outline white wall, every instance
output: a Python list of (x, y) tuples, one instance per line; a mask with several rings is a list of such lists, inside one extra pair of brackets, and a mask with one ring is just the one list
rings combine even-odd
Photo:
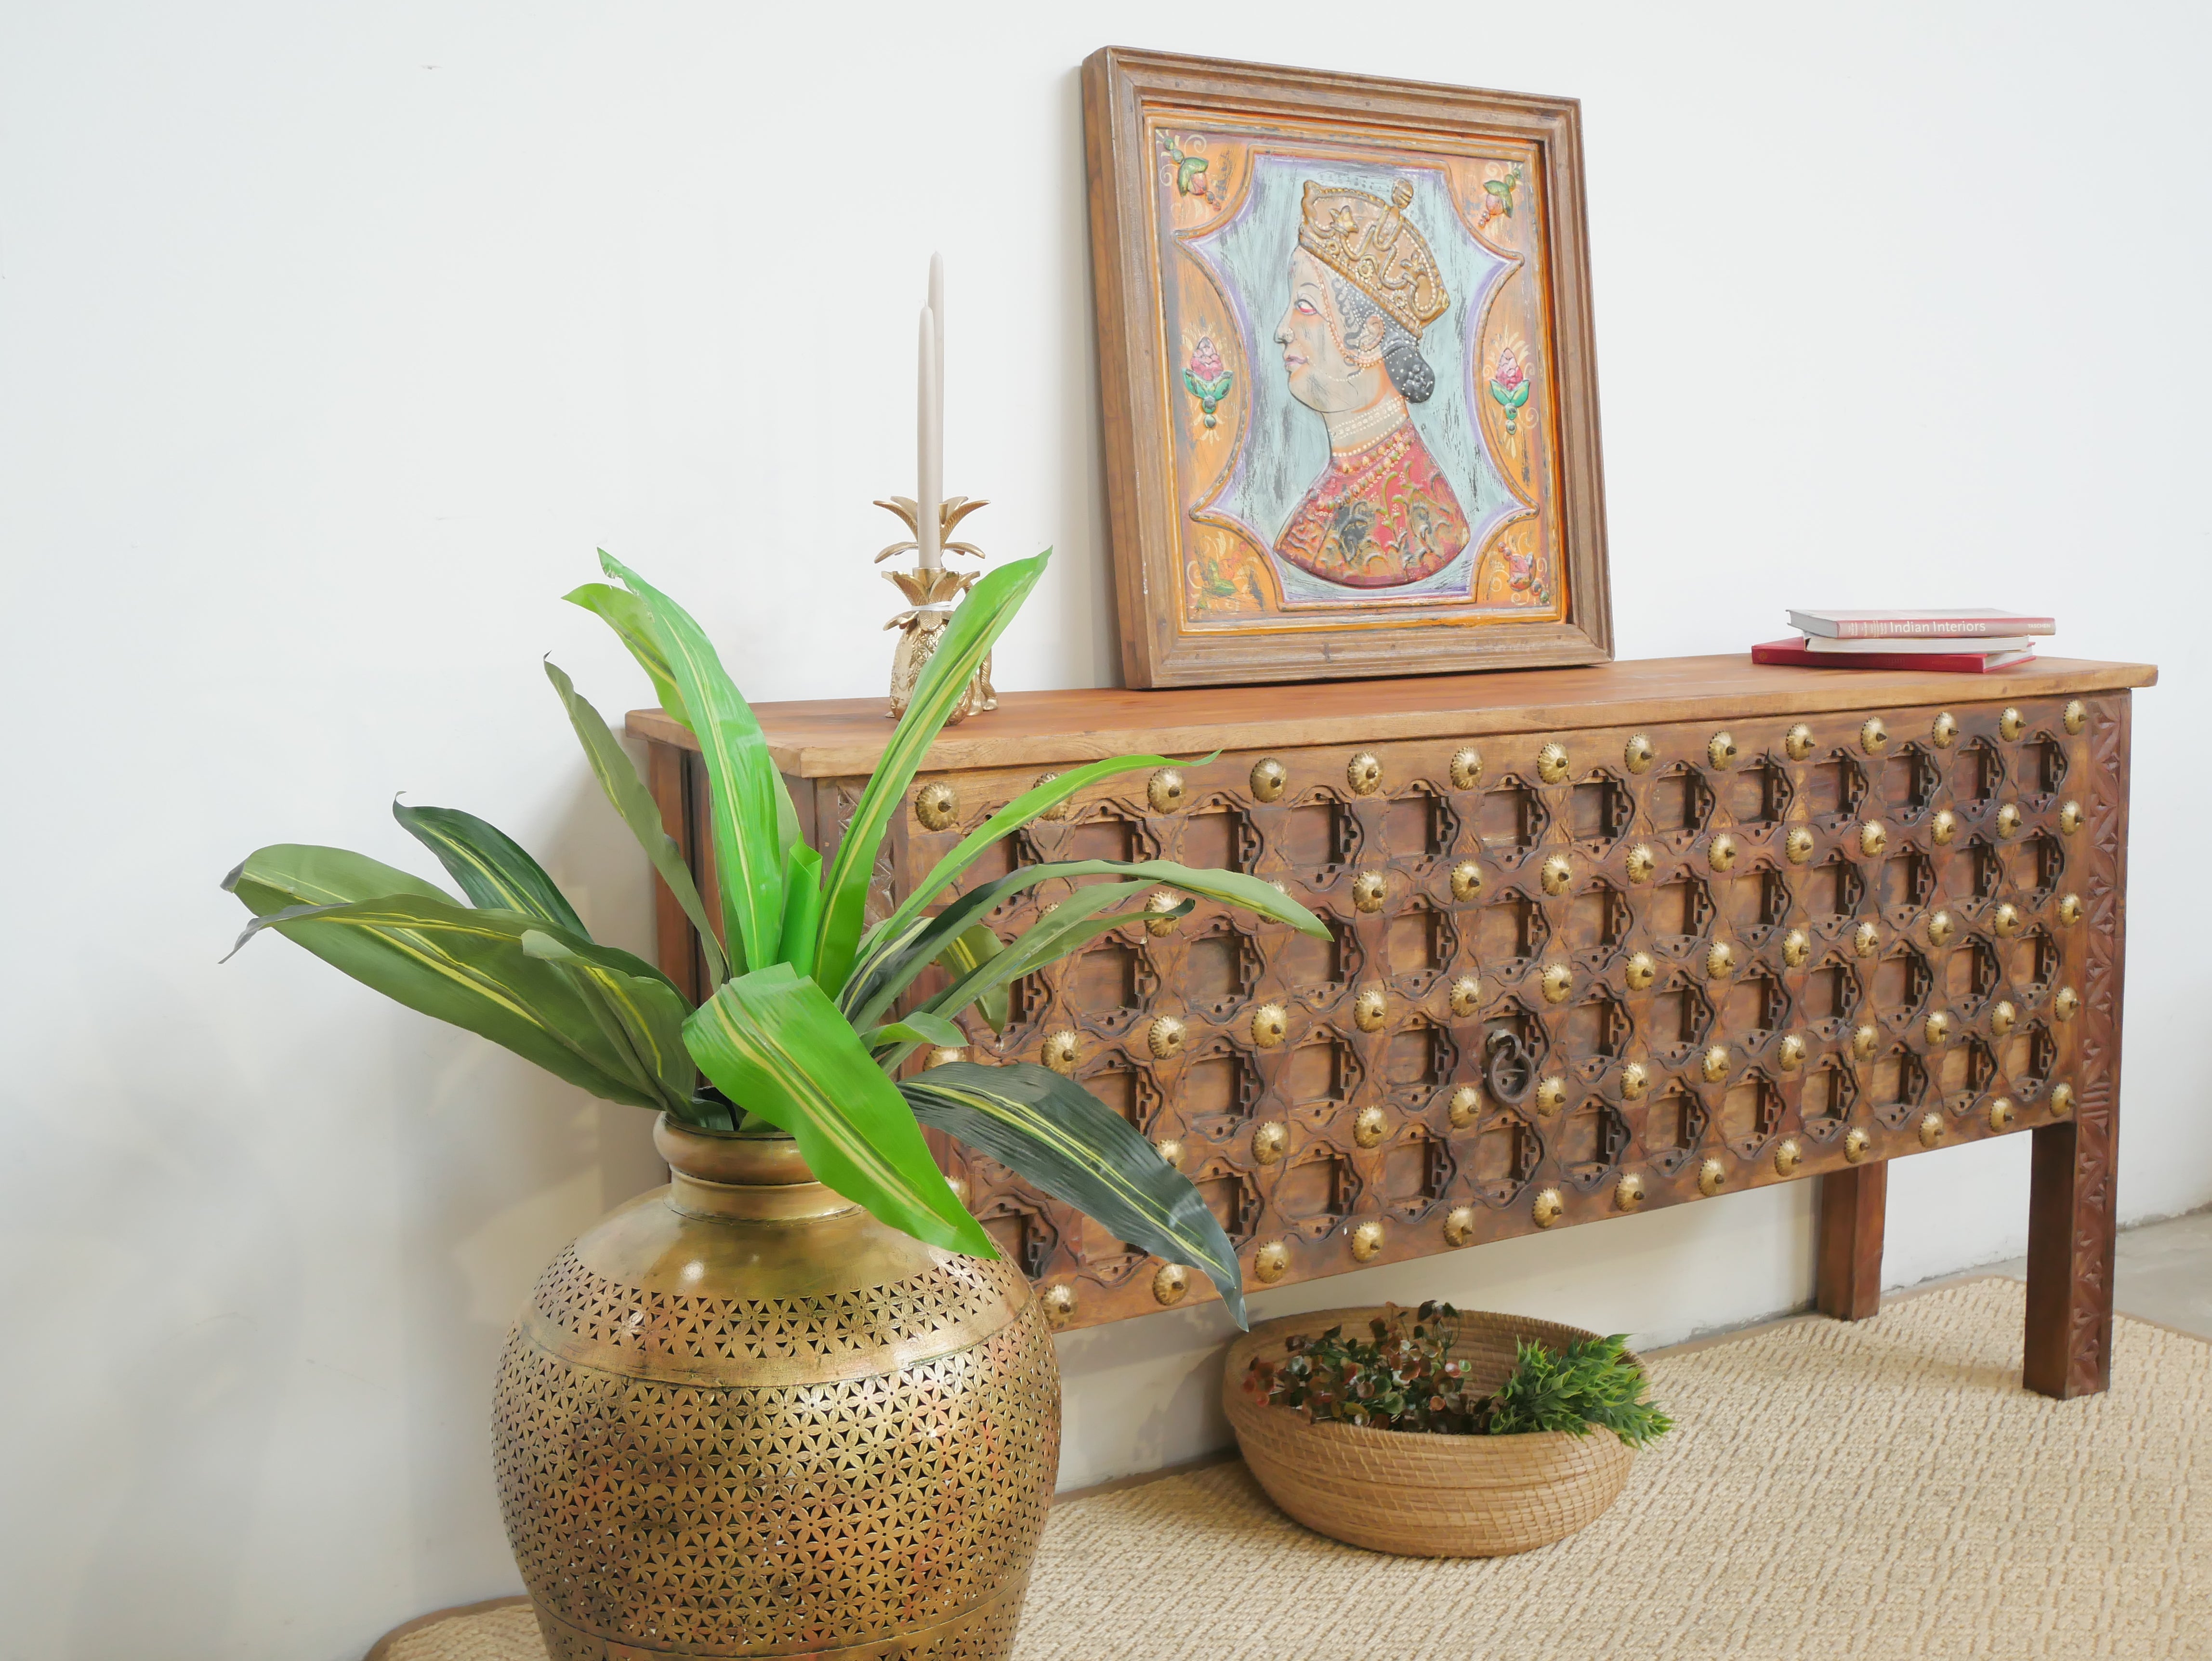
[[(1777, 633), (1788, 603), (2008, 602), (2060, 615), (2065, 651), (2160, 660), (2165, 684), (2140, 697), (2123, 1214), (2167, 1214), (2212, 1201), (2212, 1123), (2203, 1100), (2207, 378), (2208, 23), (2196, 5), (1457, 6), (1390, 20), (1339, 3), (953, 6), (14, 4), (0, 7), (0, 661), (9, 721), (0, 1248), (11, 1350), (0, 1389), (0, 1658), (339, 1661), (410, 1614), (514, 1586), (489, 1482), (485, 1401), (501, 1333), (540, 1264), (605, 1208), (652, 1180), (643, 1115), (596, 1104), (485, 1045), (390, 1007), (273, 938), (216, 967), (241, 915), (216, 879), (264, 841), (334, 841), (422, 867), (384, 812), (393, 790), (483, 812), (537, 849), (605, 934), (648, 944), (645, 867), (592, 790), (535, 660), (550, 649), (607, 706), (642, 701), (639, 679), (560, 594), (613, 548), (700, 609), (757, 698), (879, 690), (893, 596), (867, 563), (890, 523), (867, 503), (910, 478), (910, 339), (928, 251), (951, 268), (951, 486), (994, 498), (975, 529), (1003, 553), (1057, 545), (1060, 561), (998, 660), (1005, 686), (1091, 685), (1112, 678), (1076, 64), (1108, 40), (1578, 95), (1584, 102), (1614, 582), (1623, 656), (1732, 649)], [(1799, 1303), (1810, 1291), (1810, 1190), (1800, 1186), (1262, 1296), (1260, 1311), (1434, 1289), (1660, 1341)], [(1217, 1313), (1197, 1310), (1069, 1338), (1067, 1482), (1086, 1482), (1209, 1446)], [(2018, 1250), (2025, 1220), (2026, 1140), (1909, 1160), (1893, 1177), (1889, 1276), (1905, 1281)]]

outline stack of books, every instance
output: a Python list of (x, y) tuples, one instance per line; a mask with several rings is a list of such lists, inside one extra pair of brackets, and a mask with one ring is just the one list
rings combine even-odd
[(2035, 638), (2055, 634), (2055, 620), (1983, 607), (1940, 610), (1857, 610), (1790, 611), (1788, 620), (1802, 635), (1753, 647), (1752, 655), (1755, 663), (1826, 668), (1898, 669), (1981, 674), (2017, 666), (2033, 659)]

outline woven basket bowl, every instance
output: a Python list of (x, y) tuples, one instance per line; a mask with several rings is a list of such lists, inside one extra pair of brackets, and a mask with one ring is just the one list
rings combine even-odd
[[(1330, 1310), (1262, 1323), (1231, 1347), (1223, 1388), (1224, 1404), (1249, 1469), (1274, 1502), (1297, 1521), (1326, 1536), (1372, 1550), (1416, 1557), (1478, 1557), (1511, 1555), (1551, 1543), (1589, 1524), (1613, 1504), (1626, 1483), (1634, 1453), (1609, 1432), (1472, 1435), (1406, 1432), (1308, 1421), (1303, 1411), (1269, 1404), (1243, 1387), (1252, 1359), (1282, 1360), (1291, 1335), (1316, 1335), (1337, 1324), (1362, 1337), (1380, 1306)], [(1474, 1389), (1493, 1391), (1514, 1370), (1516, 1340), (1535, 1341), (1554, 1350), (1595, 1335), (1568, 1326), (1510, 1315), (1466, 1312), (1451, 1356), (1471, 1364)]]

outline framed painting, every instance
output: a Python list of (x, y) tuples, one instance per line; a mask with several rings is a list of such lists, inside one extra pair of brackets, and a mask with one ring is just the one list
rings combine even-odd
[(1085, 64), (1085, 114), (1111, 530), (1125, 677), (1133, 687), (1251, 683), (1589, 663), (1609, 659), (1612, 645), (1578, 118), (1575, 101), (1107, 48)]

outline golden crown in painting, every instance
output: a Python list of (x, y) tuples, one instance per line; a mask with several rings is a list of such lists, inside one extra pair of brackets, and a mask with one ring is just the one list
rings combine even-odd
[(1304, 185), (1299, 245), (1372, 299), (1385, 313), (1417, 338), (1450, 303), (1434, 258), (1425, 239), (1402, 216), (1414, 192), (1402, 179), (1393, 185), (1390, 201), (1351, 188), (1329, 188), (1310, 179)]

